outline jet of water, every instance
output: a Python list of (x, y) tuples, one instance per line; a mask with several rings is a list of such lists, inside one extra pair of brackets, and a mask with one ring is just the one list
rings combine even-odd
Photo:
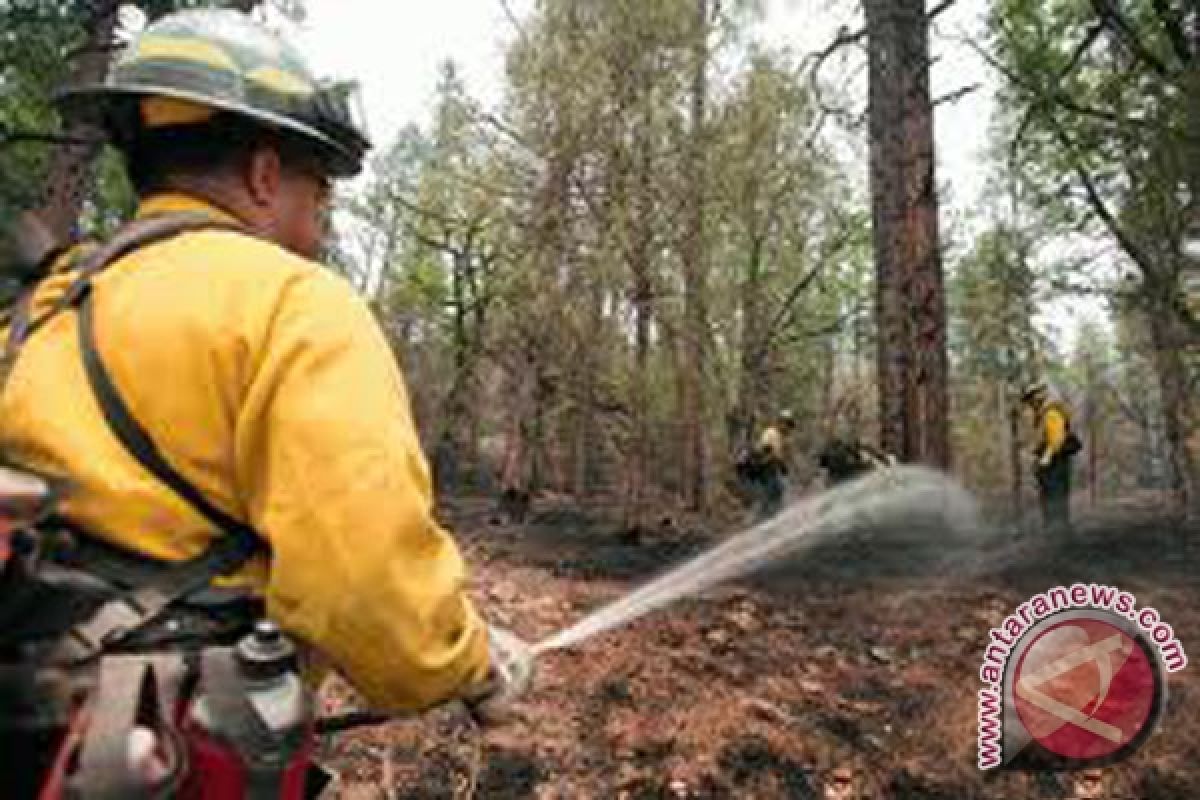
[(795, 503), (776, 516), (730, 538), (533, 646), (535, 654), (571, 647), (601, 633), (620, 627), (646, 614), (730, 580), (741, 577), (769, 563), (787, 557), (825, 537), (857, 529), (913, 521), (917, 515), (925, 525), (936, 521), (938, 530), (958, 535), (975, 529), (979, 515), (973, 498), (956, 482), (942, 474), (923, 467), (899, 466), (867, 474), (867, 476)]

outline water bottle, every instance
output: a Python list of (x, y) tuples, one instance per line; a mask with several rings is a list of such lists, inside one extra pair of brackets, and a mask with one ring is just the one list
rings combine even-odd
[(234, 798), (302, 800), (311, 753), (313, 732), (312, 698), (297, 672), (295, 647), (272, 622), (262, 621), (231, 650), (205, 653), (198, 695), (192, 705), (184, 728), (190, 756), (189, 774), (180, 797), (184, 800), (230, 800)]

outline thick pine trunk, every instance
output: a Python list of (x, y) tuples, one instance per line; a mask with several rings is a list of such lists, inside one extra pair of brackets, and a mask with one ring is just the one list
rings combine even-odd
[(937, 199), (934, 172), (933, 113), (929, 89), (928, 27), (923, 0), (865, 0), (870, 45), (869, 68), (869, 143), (874, 247), (877, 275), (878, 360), (882, 445), (905, 460), (949, 466), (947, 371), (944, 288), (938, 241)]

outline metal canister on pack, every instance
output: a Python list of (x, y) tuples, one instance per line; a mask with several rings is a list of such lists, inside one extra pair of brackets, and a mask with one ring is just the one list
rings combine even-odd
[(298, 800), (303, 797), (312, 744), (313, 707), (311, 695), (299, 676), (294, 646), (273, 623), (262, 621), (233, 648), (207, 652), (202, 661), (200, 691), (190, 710), (186, 727), (191, 759), (189, 780), (181, 796), (187, 800), (224, 800), (228, 798), (276, 798)]

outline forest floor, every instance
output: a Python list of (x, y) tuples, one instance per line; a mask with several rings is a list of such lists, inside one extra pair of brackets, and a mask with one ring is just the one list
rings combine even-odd
[[(1159, 610), (1187, 651), (1200, 652), (1200, 530), (1154, 520), (1155, 500), (1135, 499), (1118, 506), (1080, 510), (1073, 540), (1052, 539), (1038, 532), (990, 534), (977, 556), (945, 574), (930, 574), (908, 548), (845, 536), (753, 580), (718, 588), (542, 661), (536, 687), (510, 724), (487, 731), (479, 756), (466, 715), (449, 710), (340, 737), (327, 748), (327, 764), (342, 774), (334, 798), (452, 798), (466, 796), (473, 763), (478, 776), (475, 798), (819, 798), (921, 798), (946, 800), (1046, 798), (1180, 800), (1200, 797), (1200, 678), (1194, 665), (1168, 677), (1168, 701), (1159, 731), (1132, 757), (1087, 778), (1071, 773), (980, 772), (976, 766), (978, 676), (989, 629), (1038, 591), (1079, 580), (1116, 585)], [(472, 564), (479, 601), (493, 619), (537, 641), (720, 538), (676, 524), (634, 543), (617, 535), (611, 525), (566, 507), (541, 511), (525, 526), (493, 525), (487, 501), (462, 501), (446, 513)]]

